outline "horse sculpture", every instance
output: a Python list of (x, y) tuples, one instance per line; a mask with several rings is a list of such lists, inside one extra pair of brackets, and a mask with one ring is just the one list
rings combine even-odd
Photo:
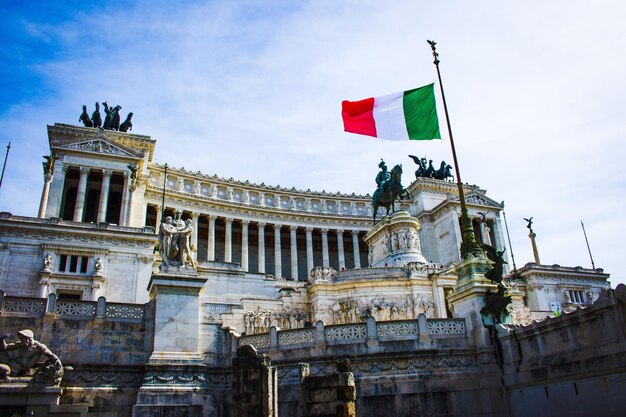
[(85, 127), (93, 127), (93, 124), (87, 112), (86, 105), (83, 105), (83, 111), (79, 118), (79, 121), (82, 121)]
[(99, 108), (99, 103), (95, 101), (95, 109), (93, 113), (92, 114), (91, 120), (93, 124), (93, 127), (98, 128), (102, 127), (102, 120)]
[(132, 123), (131, 121), (133, 114), (131, 111), (127, 116), (126, 120), (120, 125), (119, 130), (121, 132), (127, 132), (130, 130), (132, 130)]
[(439, 169), (434, 171), (432, 174), (432, 179), (444, 180), (448, 178), (452, 178), (454, 181), (454, 177), (451, 173), (451, 166), (445, 163), (445, 161), (442, 161), (442, 162)]
[(103, 128), (107, 130), (111, 130), (112, 109), (110, 109), (107, 102), (106, 101), (102, 103), (103, 105), (106, 116), (103, 124)]
[(110, 125), (111, 130), (119, 130), (120, 124), (120, 119), (119, 112), (122, 108), (122, 107), (118, 105), (113, 108), (112, 107), (111, 114), (112, 114), (111, 119), (111, 127)]
[(386, 215), (389, 215), (390, 209), (392, 213), (395, 212), (394, 201), (403, 197), (410, 198), (408, 191), (401, 185), (402, 165), (398, 164), (390, 171), (390, 179), (383, 183), (382, 187), (378, 188), (374, 193), (372, 198), (373, 212), (373, 223), (376, 224), (376, 215), (379, 207), (385, 207), (387, 212)]

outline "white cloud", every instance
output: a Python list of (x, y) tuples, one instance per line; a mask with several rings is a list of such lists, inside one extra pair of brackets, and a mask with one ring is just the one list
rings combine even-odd
[[(404, 164), (407, 184), (414, 169), (407, 154), (426, 155), (435, 160), (451, 160), (448, 140), (412, 143), (382, 142), (341, 132), (340, 101), (394, 92), (431, 82), (437, 78), (426, 38), (438, 40), (441, 65), (463, 179), (487, 189), (494, 199), (505, 201), (518, 267), (533, 259), (522, 217), (534, 216), (542, 262), (590, 267), (579, 220), (585, 220), (596, 264), (613, 274), (612, 283), (626, 282), (619, 263), (626, 229), (620, 208), (626, 203), (623, 141), (626, 131), (624, 119), (626, 33), (620, 29), (626, 7), (618, 1), (589, 4), (585, 2), (430, 2), (317, 1), (286, 8), (279, 2), (237, 2), (198, 4), (178, 8), (164, 4), (138, 3), (124, 11), (109, 9), (102, 15), (77, 14), (57, 25), (26, 22), (28, 33), (58, 47), (53, 59), (32, 64), (49, 89), (14, 105), (1, 119), (3, 143), (14, 140), (7, 174), (0, 193), (1, 209), (27, 215), (36, 214), (42, 181), (39, 155), (47, 153), (45, 125), (56, 122), (77, 123), (81, 105), (106, 100), (134, 113), (134, 131), (158, 139), (156, 157), (160, 162), (227, 177), (307, 189), (363, 193), (372, 192), (378, 159)], [(439, 116), (445, 131), (442, 106)]]

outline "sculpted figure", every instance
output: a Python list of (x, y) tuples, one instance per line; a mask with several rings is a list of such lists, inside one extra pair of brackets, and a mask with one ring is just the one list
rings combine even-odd
[(193, 268), (197, 267), (196, 261), (194, 260), (192, 251), (190, 245), (190, 239), (192, 232), (191, 219), (187, 219), (184, 224), (184, 228), (179, 231), (178, 239), (179, 253), (181, 265), (187, 266), (187, 260), (189, 264), (190, 263)]
[(103, 105), (106, 116), (103, 125), (103, 129), (110, 130), (111, 130), (112, 111), (109, 107), (106, 101), (102, 103)]
[(172, 216), (167, 216), (164, 221), (161, 225), (159, 231), (159, 251), (164, 265), (169, 266), (169, 256), (171, 248), (172, 242), (172, 236), (175, 232), (175, 228), (172, 223)]
[(91, 120), (94, 128), (101, 128), (102, 124), (102, 120), (99, 108), (99, 103), (95, 101), (95, 109), (93, 113), (92, 114)]
[(43, 265), (43, 270), (46, 271), (51, 271), (52, 269), (52, 257), (50, 253), (47, 253), (44, 258)]
[(530, 233), (533, 233), (532, 225), (533, 223), (533, 217), (529, 217), (531, 218), (524, 218), (524, 220), (528, 223), (526, 227), (529, 229)]
[(404, 231), (400, 231), (398, 234), (398, 240), (399, 248), (402, 249), (407, 249), (407, 239), (406, 234)]
[(377, 188), (381, 188), (383, 187), (385, 182), (389, 180), (391, 178), (391, 174), (388, 172), (387, 167), (384, 161), (384, 160), (381, 159), (381, 161), (378, 166), (381, 170), (377, 175), (375, 179), (377, 186)]
[(102, 262), (100, 257), (98, 257), (95, 262), (94, 269), (95, 274), (98, 275), (102, 275), (103, 273), (103, 267)]
[(119, 112), (122, 108), (121, 106), (117, 105), (111, 111), (111, 130), (119, 130), (120, 124), (120, 119)]
[(83, 105), (83, 110), (79, 118), (79, 121), (83, 122), (84, 126), (87, 127), (93, 127), (93, 124), (87, 112), (86, 105)]
[(42, 366), (46, 375), (51, 376), (57, 385), (60, 383), (64, 372), (61, 362), (57, 356), (48, 349), (46, 345), (34, 340), (34, 335), (32, 331), (26, 329), (17, 332), (17, 341), (10, 343), (5, 342), (9, 335), (4, 335), (0, 337), (0, 379), (5, 379), (11, 376), (26, 376), (33, 375), (39, 368), (37, 365), (42, 355), (49, 359)]
[(119, 129), (119, 131), (123, 132), (127, 132), (132, 130), (132, 124), (131, 120), (133, 116), (133, 113), (131, 112), (130, 111), (125, 120), (120, 126)]
[(398, 237), (396, 233), (393, 233), (391, 236), (391, 247), (392, 251), (398, 250)]

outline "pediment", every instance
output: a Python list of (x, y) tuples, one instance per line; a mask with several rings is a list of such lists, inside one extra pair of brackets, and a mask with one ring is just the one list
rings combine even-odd
[(130, 158), (134, 159), (141, 158), (142, 155), (132, 150), (111, 141), (102, 135), (95, 138), (86, 139), (71, 143), (67, 143), (62, 145), (56, 146), (57, 149), (62, 150), (69, 150), (92, 153), (99, 154), (111, 155)]
[(466, 203), (471, 204), (490, 207), (498, 208), (502, 208), (501, 204), (496, 202), (493, 200), (483, 195), (473, 193), (466, 195)]

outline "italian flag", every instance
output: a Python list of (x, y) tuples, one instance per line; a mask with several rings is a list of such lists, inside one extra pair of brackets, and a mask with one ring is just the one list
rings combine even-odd
[(419, 88), (389, 95), (357, 101), (342, 101), (342, 115), (345, 131), (390, 140), (428, 140), (441, 138), (439, 128), (434, 95), (434, 83)]

